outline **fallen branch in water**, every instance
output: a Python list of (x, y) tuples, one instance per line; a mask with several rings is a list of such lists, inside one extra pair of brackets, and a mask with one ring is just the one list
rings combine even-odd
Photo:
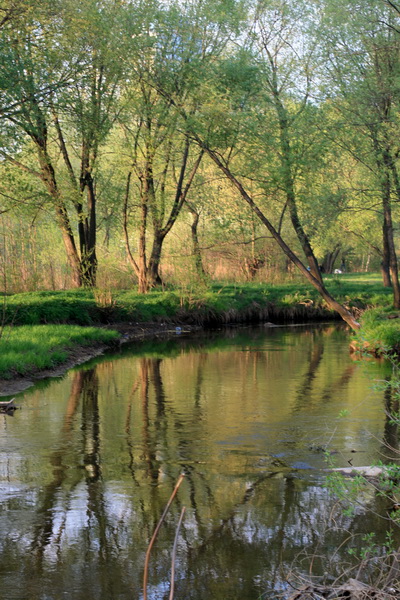
[[(151, 550), (153, 546), (161, 526), (175, 497), (178, 490), (184, 478), (184, 474), (181, 474), (169, 499), (161, 517), (155, 529), (148, 546), (145, 559), (143, 581), (143, 600), (147, 600), (148, 569), (150, 557)], [(183, 516), (181, 513), (181, 517), (180, 521), (181, 522)], [(181, 527), (179, 522), (178, 526)]]
[(336, 472), (340, 473), (344, 475), (353, 475), (351, 476), (361, 475), (367, 478), (373, 478), (377, 477), (381, 475), (388, 475), (388, 468), (384, 466), (364, 466), (356, 467), (352, 466), (352, 467), (337, 468), (327, 469), (327, 471), (332, 472)]

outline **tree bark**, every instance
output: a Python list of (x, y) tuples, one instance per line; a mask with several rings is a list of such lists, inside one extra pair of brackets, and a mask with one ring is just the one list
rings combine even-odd
[(68, 260), (71, 270), (72, 281), (75, 287), (80, 287), (82, 284), (80, 261), (68, 215), (67, 210), (60, 195), (56, 181), (54, 169), (47, 154), (45, 140), (35, 140), (38, 148), (40, 168), (41, 168), (41, 177), (46, 187), (49, 194), (53, 200), (54, 204), (57, 222), (60, 228)]
[(86, 187), (87, 203), (87, 214), (82, 210), (78, 213), (81, 260), (82, 282), (85, 287), (95, 287), (96, 283), (97, 267), (96, 244), (96, 196), (94, 186), (94, 182), (92, 176), (88, 173), (85, 178), (85, 182), (82, 185), (82, 195)]
[[(386, 234), (386, 236), (389, 252), (389, 268), (393, 291), (394, 298), (393, 303), (395, 309), (400, 309), (400, 288), (398, 270), (397, 259), (393, 234), (393, 227), (391, 207), (391, 189), (390, 174), (387, 168), (382, 175), (382, 198), (383, 216), (384, 220), (383, 229)], [(384, 155), (384, 162), (386, 168), (387, 166), (387, 159)]]
[(203, 264), (201, 250), (198, 235), (198, 226), (200, 217), (199, 213), (195, 210), (193, 206), (187, 202), (186, 203), (189, 211), (193, 217), (191, 225), (192, 250), (196, 272), (199, 278), (203, 280), (207, 276)]

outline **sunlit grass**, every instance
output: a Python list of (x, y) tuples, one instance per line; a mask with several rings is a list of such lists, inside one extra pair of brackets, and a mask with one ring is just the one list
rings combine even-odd
[(366, 342), (370, 348), (378, 352), (394, 352), (398, 353), (400, 350), (400, 323), (399, 312), (394, 310), (390, 307), (380, 307), (367, 310), (363, 314), (361, 320), (361, 329), (357, 337), (361, 345)]
[(71, 350), (77, 346), (89, 346), (100, 342), (110, 343), (119, 336), (116, 332), (92, 327), (85, 327), (66, 325), (43, 325), (37, 326), (4, 327), (0, 341), (0, 378), (10, 378), (14, 375), (26, 375), (35, 371), (54, 367), (63, 363), (67, 360)]
[[(283, 307), (293, 306), (310, 301), (316, 306), (324, 306), (323, 301), (316, 290), (303, 279), (297, 278), (293, 281), (279, 284), (261, 283), (239, 283), (213, 282), (208, 285), (201, 284), (182, 288), (155, 289), (146, 294), (140, 294), (134, 289), (121, 291), (99, 290), (86, 290), (46, 291), (18, 294), (6, 297), (3, 320), (6, 324), (25, 325), (63, 323), (85, 325), (99, 324), (120, 321), (143, 322), (178, 318), (191, 313), (203, 314), (210, 312), (217, 314), (232, 310), (244, 311), (253, 306), (257, 305), (262, 307), (268, 304)], [(324, 277), (327, 288), (338, 301), (362, 309), (373, 306), (389, 306), (392, 300), (392, 289), (383, 287), (379, 274), (364, 274), (353, 274), (331, 275)]]

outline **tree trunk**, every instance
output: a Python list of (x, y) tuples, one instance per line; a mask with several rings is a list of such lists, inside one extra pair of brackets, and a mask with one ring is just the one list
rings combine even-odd
[(294, 229), (303, 250), (312, 274), (318, 281), (323, 282), (320, 270), (308, 237), (302, 225), (298, 214), (295, 190), (295, 181), (293, 173), (292, 160), (292, 150), (290, 142), (289, 120), (287, 112), (285, 107), (281, 100), (277, 77), (276, 66), (273, 60), (271, 62), (272, 72), (271, 89), (280, 130), (280, 148), (281, 152), (280, 157), (282, 168), (283, 185), (286, 193), (286, 203), (289, 209), (290, 218)]
[[(80, 252), (80, 262), (81, 282), (86, 287), (94, 287), (96, 284), (97, 262), (96, 253), (96, 198), (93, 178), (91, 172), (89, 145), (87, 141), (82, 143), (81, 164), (79, 181), (76, 177), (58, 117), (58, 115), (54, 107), (52, 108), (54, 124), (57, 132), (60, 149), (71, 183), (79, 195), (79, 199), (74, 201), (74, 206), (77, 212), (78, 224), (78, 232)], [(82, 200), (86, 190), (87, 198), (87, 212), (85, 212)]]
[[(148, 266), (148, 280), (151, 287), (162, 284), (162, 279), (159, 273), (163, 242), (175, 223), (181, 211), (203, 156), (205, 151), (201, 150), (187, 178), (185, 186), (184, 184), (189, 155), (190, 142), (188, 137), (185, 142), (179, 176), (176, 187), (174, 201), (166, 223), (162, 226), (161, 220), (155, 210), (153, 213), (153, 244)], [(155, 195), (154, 182), (152, 179), (152, 189), (151, 202), (155, 202)]]
[[(390, 175), (388, 170), (385, 170), (383, 177), (382, 199), (384, 223), (384, 231), (386, 232), (388, 248), (389, 248), (389, 268), (393, 291), (394, 298), (393, 303), (395, 309), (400, 309), (400, 285), (399, 281), (397, 259), (393, 234), (393, 226), (391, 208), (391, 201), (390, 196), (391, 190)], [(386, 168), (388, 166), (386, 160), (384, 159)]]
[(42, 179), (46, 187), (49, 194), (53, 200), (55, 209), (57, 222), (60, 228), (68, 260), (71, 270), (72, 279), (74, 287), (80, 287), (82, 284), (81, 269), (80, 261), (68, 215), (67, 210), (60, 196), (53, 167), (45, 149), (45, 142), (35, 139), (38, 148)]
[(247, 193), (240, 182), (231, 172), (227, 166), (223, 163), (218, 155), (206, 147), (205, 148), (210, 157), (226, 176), (231, 183), (236, 187), (244, 200), (267, 228), (275, 240), (286, 255), (296, 266), (310, 283), (319, 293), (323, 298), (330, 309), (338, 313), (341, 317), (352, 329), (356, 331), (360, 328), (359, 324), (350, 312), (342, 305), (333, 298), (320, 280), (314, 277), (313, 273), (309, 272), (306, 267), (293, 251), (287, 245), (279, 233), (273, 226), (253, 200)]
[(382, 259), (380, 264), (381, 268), (382, 278), (384, 287), (392, 287), (392, 284), (390, 276), (390, 269), (389, 248), (387, 238), (386, 225), (384, 221), (382, 229), (383, 241), (383, 254)]
[(152, 287), (159, 285), (162, 285), (162, 280), (159, 271), (160, 263), (161, 259), (162, 247), (165, 237), (160, 231), (155, 231), (153, 235), (153, 243), (147, 271), (147, 277), (149, 286)]
[(146, 232), (147, 226), (148, 204), (147, 186), (143, 186), (143, 180), (141, 181), (140, 202), (140, 207), (141, 211), (138, 244), (138, 258), (135, 260), (132, 253), (129, 240), (128, 223), (128, 203), (130, 191), (130, 185), (132, 170), (128, 174), (124, 200), (123, 207), (123, 226), (125, 245), (128, 259), (138, 279), (138, 293), (147, 293), (150, 288), (147, 275), (148, 271), (147, 267), (146, 246)]
[(338, 245), (332, 252), (328, 252), (325, 256), (323, 261), (322, 264), (324, 272), (329, 274), (333, 272), (335, 262), (337, 258), (340, 251), (340, 245)]
[(81, 184), (83, 193), (86, 187), (87, 201), (87, 214), (84, 213), (81, 203), (79, 206), (78, 215), (79, 223), (78, 228), (80, 245), (82, 282), (85, 287), (95, 287), (96, 283), (97, 268), (96, 245), (96, 198), (93, 179), (91, 175), (87, 174), (85, 182)]
[(194, 262), (197, 275), (200, 279), (205, 280), (206, 274), (203, 264), (200, 245), (198, 235), (198, 227), (200, 216), (198, 212), (191, 206), (187, 204), (189, 212), (190, 212), (193, 218), (191, 226), (192, 251), (194, 258)]

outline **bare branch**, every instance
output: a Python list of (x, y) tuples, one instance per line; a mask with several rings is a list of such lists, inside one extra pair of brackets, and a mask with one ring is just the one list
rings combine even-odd
[(179, 488), (185, 476), (184, 474), (181, 474), (169, 499), (162, 515), (155, 529), (147, 549), (144, 568), (143, 587), (143, 600), (147, 600), (148, 569), (151, 550), (153, 546), (160, 528), (176, 495)]

